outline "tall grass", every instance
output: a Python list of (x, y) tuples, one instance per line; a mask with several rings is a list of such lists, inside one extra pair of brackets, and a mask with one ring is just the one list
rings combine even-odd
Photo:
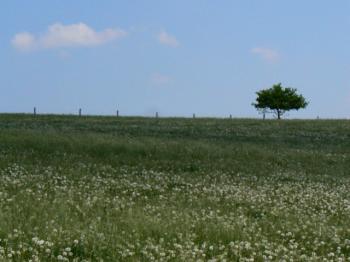
[(350, 233), (348, 226), (350, 211), (349, 171), (350, 167), (350, 122), (343, 120), (312, 120), (266, 121), (243, 119), (210, 119), (95, 117), (8, 115), (0, 115), (0, 259), (12, 261), (172, 261), (249, 261), (286, 260), (309, 261), (350, 259)]

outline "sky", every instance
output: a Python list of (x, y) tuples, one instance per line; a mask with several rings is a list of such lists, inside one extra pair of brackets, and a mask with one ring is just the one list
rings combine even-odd
[(289, 111), (285, 118), (350, 118), (350, 1), (302, 0), (287, 1), (273, 0), (175, 0), (103, 0), (99, 1), (87, 0), (1, 0), (0, 7), (0, 112), (32, 112), (34, 107), (41, 113), (76, 114), (81, 107), (83, 114), (113, 115), (118, 109), (121, 115), (151, 116), (158, 112), (160, 116), (190, 116), (194, 113), (200, 117), (261, 117), (252, 105), (256, 97), (255, 92), (279, 83), (286, 87), (296, 88), (310, 103), (305, 110)]

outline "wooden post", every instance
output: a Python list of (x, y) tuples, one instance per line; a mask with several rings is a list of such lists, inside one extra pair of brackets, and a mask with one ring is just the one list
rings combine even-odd
[(79, 109), (79, 117), (81, 117), (82, 113), (82, 109), (80, 107)]
[(35, 106), (34, 109), (33, 115), (36, 116), (37, 113), (36, 108)]

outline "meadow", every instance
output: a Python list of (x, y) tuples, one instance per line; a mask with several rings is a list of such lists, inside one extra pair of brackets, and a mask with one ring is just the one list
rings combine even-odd
[(350, 261), (350, 120), (298, 120), (204, 119), (77, 116), (2, 114), (0, 118), (0, 261), (294, 261)]

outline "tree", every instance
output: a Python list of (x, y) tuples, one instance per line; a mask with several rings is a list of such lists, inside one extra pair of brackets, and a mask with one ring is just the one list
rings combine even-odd
[(271, 88), (261, 90), (255, 93), (257, 94), (256, 103), (251, 104), (259, 111), (262, 112), (271, 112), (275, 114), (279, 120), (281, 117), (286, 111), (293, 110), (298, 110), (302, 108), (306, 108), (308, 103), (302, 95), (297, 94), (297, 89), (291, 88), (283, 88), (281, 83), (273, 85)]

